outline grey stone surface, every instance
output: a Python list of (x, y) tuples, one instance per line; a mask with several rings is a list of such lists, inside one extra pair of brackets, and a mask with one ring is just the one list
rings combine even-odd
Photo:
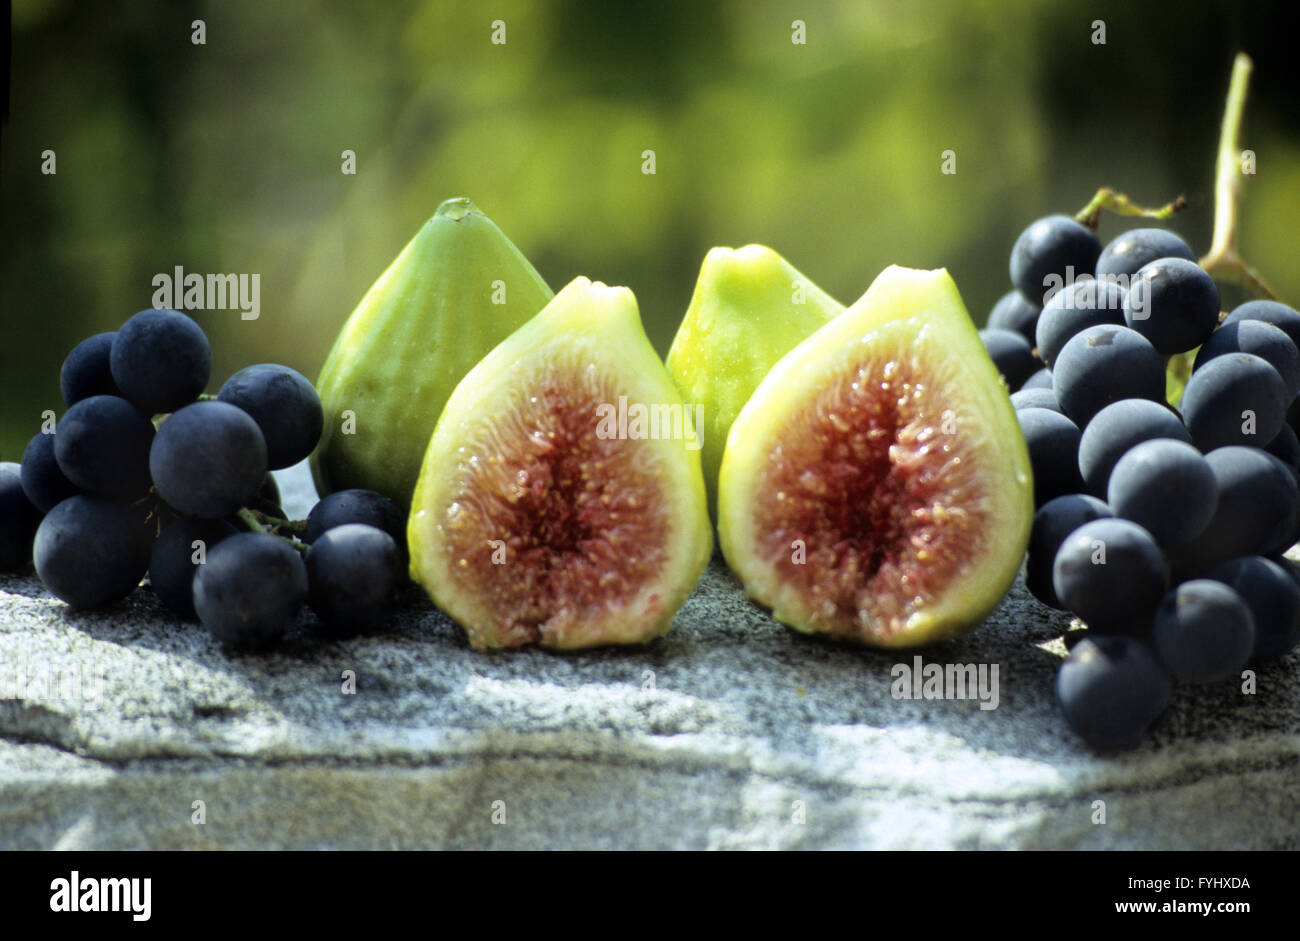
[[(893, 699), (890, 668), (913, 655), (873, 652), (802, 637), (750, 604), (719, 559), (715, 559), (668, 635), (643, 648), (561, 655), (533, 650), (488, 655), (470, 651), (459, 629), (415, 594), (387, 633), (333, 644), (313, 640), (307, 613), (284, 650), (258, 657), (225, 657), (198, 625), (177, 622), (145, 589), (103, 612), (75, 613), (50, 597), (33, 576), (0, 576), (0, 848), (1300, 848), (1300, 654), (1260, 670), (1253, 697), (1231, 686), (1182, 691), (1148, 743), (1135, 752), (1110, 758), (1092, 755), (1056, 715), (1051, 688), (1069, 621), (1032, 602), (1019, 582), (986, 624), (967, 638), (923, 651), (924, 662), (999, 664), (999, 707), (982, 711), (976, 701)], [(281, 480), (290, 513), (304, 514), (313, 496), (300, 468)], [(355, 671), (356, 694), (342, 693), (344, 671)], [(193, 802), (202, 800), (207, 823), (192, 823)], [(1092, 823), (1096, 800), (1105, 801), (1106, 823)], [(51, 670), (61, 675), (62, 688), (50, 691)]]

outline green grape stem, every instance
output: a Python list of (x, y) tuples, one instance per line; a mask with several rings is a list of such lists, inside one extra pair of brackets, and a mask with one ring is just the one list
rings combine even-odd
[(1097, 229), (1102, 210), (1108, 210), (1119, 215), (1149, 218), (1163, 220), (1186, 208), (1188, 204), (1184, 196), (1180, 195), (1166, 205), (1155, 208), (1143, 207), (1132, 201), (1127, 195), (1104, 186), (1099, 189), (1085, 207), (1075, 214), (1075, 220), (1093, 230)]
[(265, 534), (269, 531), (258, 518), (259, 514), (255, 511), (245, 508), (240, 508), (235, 514), (251, 531)]
[(1252, 60), (1243, 52), (1235, 57), (1222, 123), (1216, 165), (1214, 230), (1210, 251), (1198, 261), (1200, 266), (1217, 279), (1238, 285), (1253, 293), (1269, 299), (1277, 299), (1277, 295), (1239, 255), (1237, 246), (1238, 222), (1242, 194), (1240, 137), (1250, 76), (1253, 68)]
[(295, 521), (276, 517), (258, 510), (240, 508), (235, 515), (253, 532), (272, 535), (284, 540), (305, 556), (309, 547), (300, 539), (306, 534), (307, 520)]

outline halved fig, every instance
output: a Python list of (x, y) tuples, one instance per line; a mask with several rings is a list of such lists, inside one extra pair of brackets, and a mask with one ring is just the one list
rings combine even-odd
[(772, 609), (775, 618), (803, 632), (827, 634), (884, 648), (914, 646), (955, 636), (978, 624), (1001, 599), (1016, 574), (1027, 543), (1033, 512), (1031, 468), (1009, 397), (946, 270), (922, 271), (890, 266), (860, 300), (794, 348), (771, 369), (732, 425), (722, 463), (719, 487), (719, 537), (725, 557), (751, 596)]
[(412, 577), (425, 587), (436, 604), (464, 627), (476, 649), (537, 645), (565, 649), (646, 641), (668, 630), (711, 555), (712, 541), (694, 422), (644, 333), (632, 291), (578, 278), (471, 370), (453, 391), (431, 437), (416, 487), (408, 529)]

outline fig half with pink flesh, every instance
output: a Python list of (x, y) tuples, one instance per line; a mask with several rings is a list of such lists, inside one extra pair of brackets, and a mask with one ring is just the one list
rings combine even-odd
[(666, 632), (708, 561), (712, 548), (695, 415), (687, 408), (647, 338), (631, 290), (578, 278), (471, 370), (452, 392), (430, 439), (415, 490), (408, 530), (412, 574), (442, 610), (464, 627), (475, 649), (538, 645), (562, 649), (644, 642)]
[(1027, 544), (1033, 513), (1032, 478), (1027, 451), (1009, 397), (946, 270), (923, 271), (892, 266), (883, 271), (861, 299), (788, 352), (765, 377), (733, 423), (726, 444), (719, 478), (719, 538), (725, 557), (750, 596), (772, 609), (775, 618), (797, 629), (889, 648), (916, 646), (952, 637), (975, 627), (1002, 598), (1016, 574)]

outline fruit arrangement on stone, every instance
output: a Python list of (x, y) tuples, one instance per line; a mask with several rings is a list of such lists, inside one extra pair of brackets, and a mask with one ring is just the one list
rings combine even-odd
[[(1185, 241), (1163, 228), (1137, 227), (1103, 246), (1094, 231), (1100, 209), (1165, 218), (1179, 206), (1147, 212), (1104, 190), (1075, 218), (1053, 215), (1029, 225), (1011, 252), (1012, 287), (978, 333), (948, 272), (888, 266), (857, 301), (845, 308), (768, 247), (710, 250), (665, 363), (649, 344), (632, 291), (578, 277), (555, 295), (511, 241), (466, 198), (445, 201), (373, 285), (342, 328), (315, 387), (287, 366), (250, 365), (207, 396), (212, 354), (200, 326), (178, 311), (148, 310), (73, 349), (60, 374), (67, 412), (35, 436), (19, 464), (0, 465), (0, 569), (34, 565), (49, 592), (78, 609), (119, 601), (145, 578), (166, 607), (203, 623), (229, 650), (263, 649), (278, 642), (309, 606), (311, 630), (337, 637), (382, 626), (413, 578), (480, 650), (536, 645), (560, 649), (646, 642), (668, 630), (718, 545), (748, 595), (793, 629), (882, 648), (918, 647), (974, 629), (1005, 595), (1023, 562), (1030, 593), (1088, 624), (1061, 667), (1056, 690), (1068, 723), (1095, 748), (1133, 746), (1168, 703), (1172, 681), (1226, 682), (1250, 662), (1279, 657), (1300, 641), (1300, 588), (1279, 557), (1299, 535), (1300, 313), (1273, 301), (1245, 302), (1224, 319), (1212, 271), (1228, 267), (1254, 281), (1226, 242), (1199, 263)], [(306, 520), (286, 520), (272, 472), (309, 457), (321, 500)]]

